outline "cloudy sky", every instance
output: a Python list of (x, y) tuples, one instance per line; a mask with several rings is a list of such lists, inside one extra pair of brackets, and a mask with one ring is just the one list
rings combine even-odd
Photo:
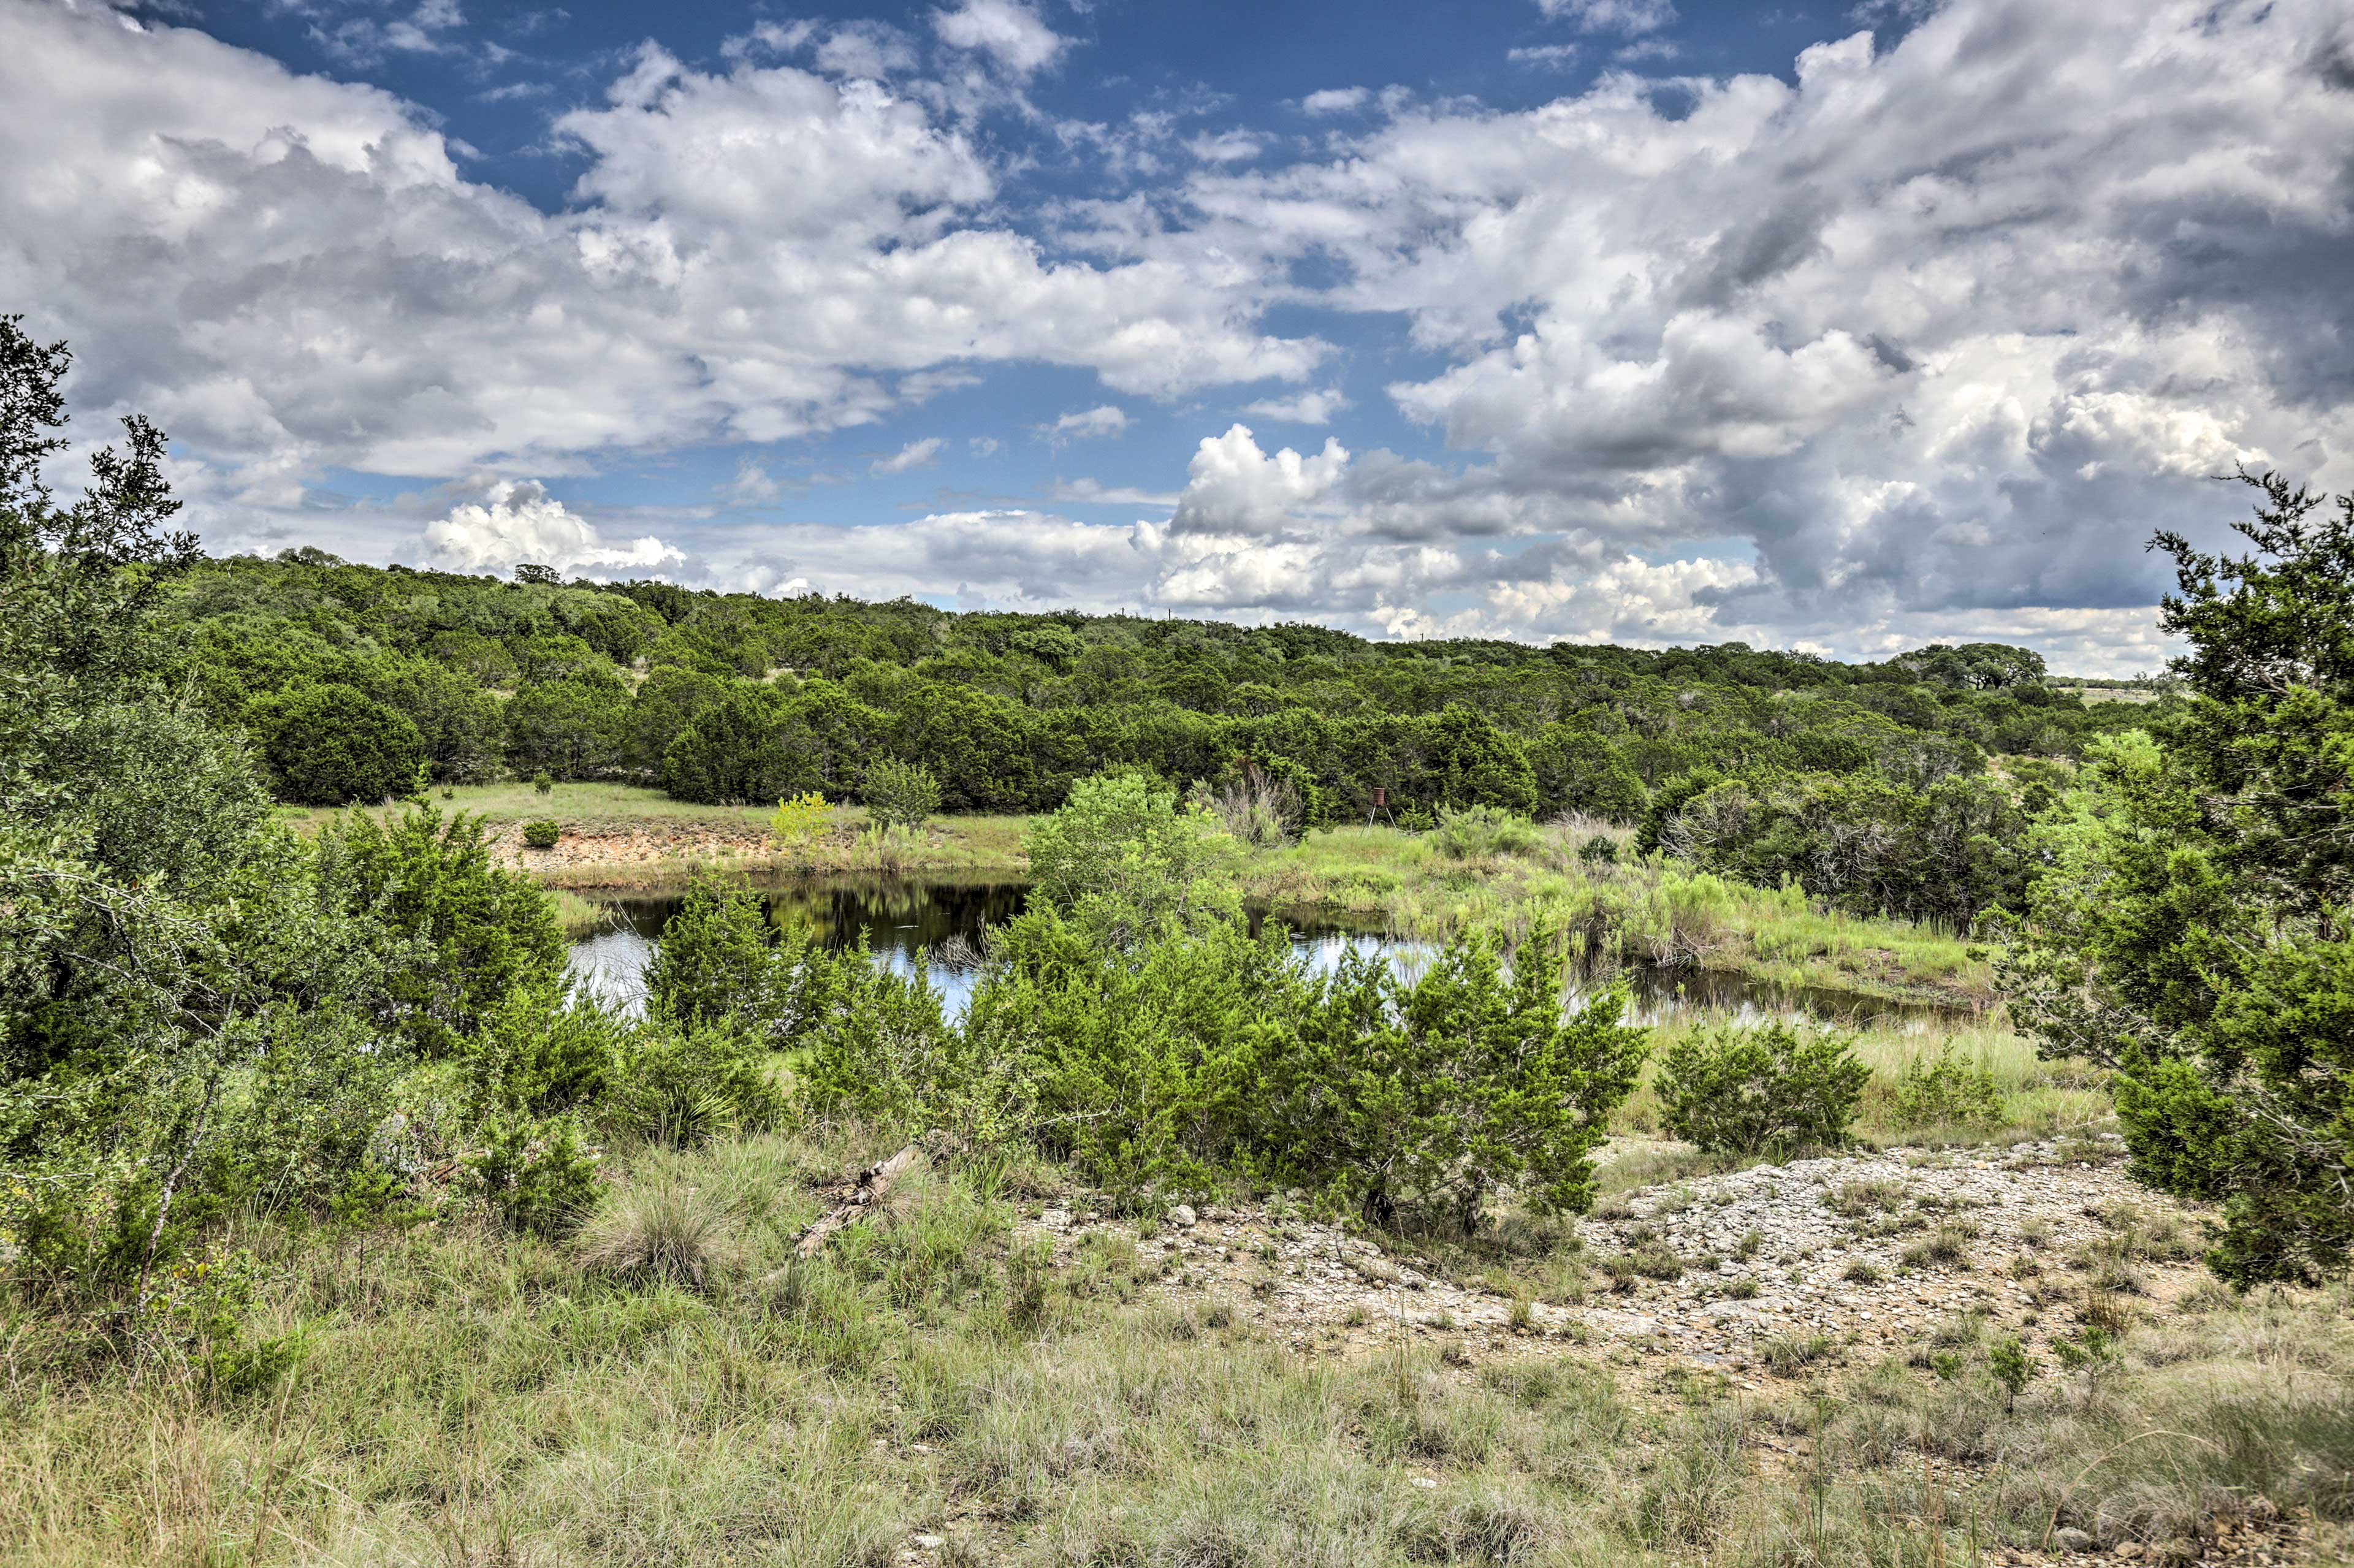
[(2354, 488), (2354, 27), (2340, 0), (1706, 4), (1699, 0), (946, 0), (941, 4), (492, 4), (487, 0), (0, 0), (0, 307), (74, 344), (79, 435), (134, 407), (169, 429), (191, 518), (217, 552), (316, 543), (352, 558), (505, 571), (517, 562), (743, 588), (915, 596), (954, 608), (1106, 608), (1333, 623), (1379, 635), (1754, 643), (1866, 655), (1942, 638), (2023, 640), (2087, 672), (2155, 665), (2153, 528), (2210, 529), (2243, 503), (2207, 478), (2241, 461)]

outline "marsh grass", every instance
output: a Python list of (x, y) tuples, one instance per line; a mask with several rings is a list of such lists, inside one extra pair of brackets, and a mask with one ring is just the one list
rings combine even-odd
[(613, 917), (611, 908), (566, 888), (549, 890), (557, 921), (567, 940), (578, 940), (598, 933), (611, 923)]
[(1491, 853), (1443, 853), (1433, 840), (1384, 826), (1348, 827), (1309, 834), (1288, 847), (1252, 853), (1237, 873), (1245, 897), (1281, 913), (1326, 914), (1336, 911), (1382, 917), (1399, 933), (1437, 938), (1476, 925), (1523, 930), (1541, 919), (1568, 930), (1590, 962), (1639, 961), (1726, 970), (1771, 987), (1827, 989), (1876, 996), (1915, 996), (1983, 1005), (1993, 999), (1993, 972), (1960, 933), (1915, 923), (1859, 916), (1818, 907), (1797, 888), (1754, 888), (1623, 851), (1615, 862), (1582, 861), (1576, 853), (1597, 825), (1566, 821), (1533, 831), (1537, 841)]

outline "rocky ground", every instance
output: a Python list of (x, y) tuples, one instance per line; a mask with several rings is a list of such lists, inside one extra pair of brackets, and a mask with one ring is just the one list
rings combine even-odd
[[(2014, 1334), (2048, 1367), (2053, 1340), (2081, 1333), (2088, 1310), (2163, 1305), (2205, 1282), (2195, 1217), (2126, 1179), (2113, 1134), (2091, 1139), (1951, 1150), (1903, 1150), (1760, 1166), (1628, 1191), (1577, 1223), (1573, 1261), (1532, 1285), (1528, 1275), (1389, 1250), (1347, 1229), (1255, 1207), (1174, 1209), (1155, 1227), (1050, 1204), (1025, 1220), (1069, 1259), (1089, 1245), (1133, 1238), (1163, 1299), (1215, 1321), (1230, 1316), (1310, 1354), (1365, 1355), (1411, 1340), (1442, 1340), (1466, 1373), (1489, 1356), (1562, 1355), (1614, 1366), (1633, 1398), (1678, 1399), (1700, 1377), (1753, 1398), (1772, 1398), (1835, 1366), (1869, 1366), (1890, 1356), (1934, 1357), (1963, 1334)], [(2296, 1521), (2255, 1520), (2200, 1544), (2200, 1561), (2261, 1564), (2310, 1560)], [(2115, 1563), (2158, 1552), (2132, 1542), (2105, 1554), (2064, 1531), (2050, 1552), (1987, 1561)], [(1802, 1463), (1806, 1439), (1780, 1445)]]
[[(1908, 1150), (1766, 1165), (1639, 1190), (1604, 1203), (1577, 1224), (1580, 1266), (1557, 1287), (1522, 1296), (1414, 1254), (1394, 1255), (1341, 1227), (1278, 1216), (1262, 1208), (1178, 1210), (1139, 1246), (1162, 1261), (1161, 1288), (1171, 1299), (1226, 1309), (1300, 1347), (1345, 1351), (1394, 1343), (1399, 1332), (1549, 1341), (1724, 1372), (1752, 1388), (1814, 1364), (1792, 1361), (1782, 1341), (1822, 1337), (1834, 1354), (1853, 1359), (1903, 1347), (1965, 1312), (2033, 1343), (2076, 1326), (2046, 1309), (2063, 1294), (2080, 1298), (2088, 1277), (2123, 1294), (2166, 1299), (2198, 1283), (2196, 1232), (2179, 1210), (2127, 1181), (2108, 1141), (2073, 1149), (2049, 1142), (1955, 1152)], [(1067, 1245), (1094, 1231), (1138, 1234), (1136, 1226), (1048, 1207), (1033, 1222)]]

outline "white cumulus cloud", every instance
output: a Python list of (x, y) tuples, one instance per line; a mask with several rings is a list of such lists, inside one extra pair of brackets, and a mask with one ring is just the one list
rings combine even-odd
[(1362, 87), (1324, 90), (1310, 93), (1301, 101), (1301, 109), (1310, 115), (1320, 116), (1344, 113), (1361, 109), (1371, 101), (1373, 95), (1369, 89)]
[(934, 28), (942, 40), (954, 48), (984, 53), (1013, 75), (1026, 77), (1054, 63), (1069, 43), (1044, 22), (1034, 6), (1020, 0), (964, 0), (955, 9), (934, 13)]
[(1237, 423), (1220, 436), (1203, 439), (1188, 468), (1188, 480), (1171, 524), (1177, 533), (1259, 535), (1278, 532), (1291, 525), (1300, 512), (1320, 506), (1333, 493), (1350, 462), (1350, 454), (1337, 440), (1328, 439), (1322, 450), (1310, 458), (1287, 447), (1271, 455), (1262, 450), (1249, 427)]
[(1263, 399), (1246, 405), (1243, 411), (1271, 420), (1320, 426), (1329, 423), (1335, 415), (1352, 407), (1352, 401), (1335, 388), (1310, 389), (1290, 397)]
[(1654, 31), (1673, 23), (1679, 14), (1670, 0), (1536, 0), (1542, 12), (1547, 16), (1565, 20), (1585, 31), (1638, 34)]
[(684, 553), (648, 535), (624, 545), (606, 543), (593, 524), (569, 510), (536, 482), (513, 481), (492, 485), (482, 502), (461, 503), (424, 530), (427, 545), (437, 560), (460, 571), (506, 570), (525, 562), (552, 567), (560, 572), (625, 569), (648, 572), (684, 565)]

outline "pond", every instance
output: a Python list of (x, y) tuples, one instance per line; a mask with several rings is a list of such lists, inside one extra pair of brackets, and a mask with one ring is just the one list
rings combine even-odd
[[(856, 944), (862, 933), (880, 961), (904, 973), (918, 951), (928, 953), (929, 976), (951, 1017), (960, 1014), (976, 980), (981, 928), (1020, 914), (1028, 892), (1025, 884), (909, 878), (801, 879), (759, 887), (764, 912), (771, 925), (807, 932), (834, 948)], [(1654, 1022), (1694, 1009), (1733, 1014), (1743, 1021), (1801, 1015), (1854, 1024), (1922, 1025), (1953, 1014), (1930, 1004), (1892, 1001), (1829, 990), (1769, 988), (1734, 974), (1638, 966), (1627, 969), (1639, 1019)], [(572, 943), (567, 970), (585, 989), (606, 1003), (634, 1011), (642, 1005), (645, 972), (664, 927), (684, 905), (683, 896), (626, 895), (603, 902), (611, 914), (606, 927)], [(1431, 950), (1428, 942), (1392, 936), (1377, 922), (1286, 919), (1294, 950), (1317, 972), (1330, 971), (1349, 950), (1412, 959)], [(1254, 910), (1250, 923), (1256, 936), (1268, 916)]]

